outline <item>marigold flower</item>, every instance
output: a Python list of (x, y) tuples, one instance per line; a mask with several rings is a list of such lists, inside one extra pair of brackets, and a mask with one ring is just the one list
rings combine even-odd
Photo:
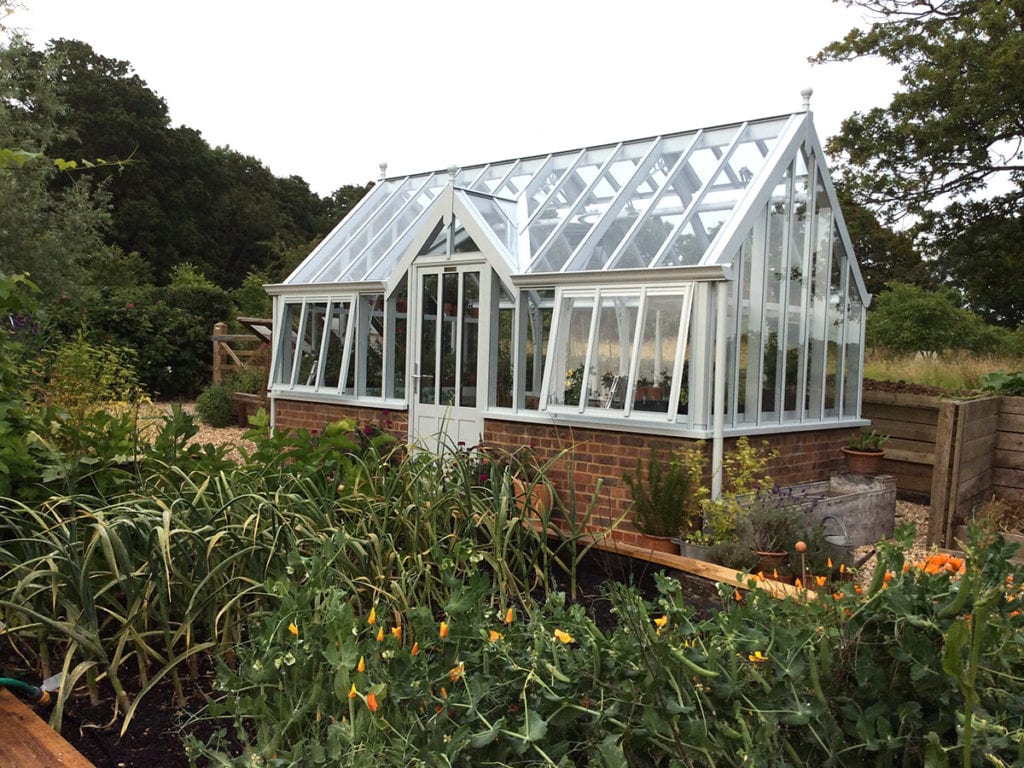
[(414, 657), (418, 655), (419, 651), (419, 645), (417, 640), (411, 648), (410, 655)]
[(366, 705), (371, 713), (375, 713), (378, 709), (378, 703), (375, 695), (372, 691), (367, 694), (366, 699)]
[(504, 622), (505, 625), (510, 625), (514, 618), (514, 611), (512, 607), (509, 607), (505, 613)]
[(402, 632), (402, 627), (399, 625), (394, 627), (390, 631), (391, 635), (397, 640), (401, 640)]
[(365, 664), (365, 660), (364, 656), (360, 656), (357, 666), (357, 672), (361, 673), (365, 672), (366, 667)]
[(384, 637), (384, 629), (383, 624), (378, 630), (376, 637), (376, 641), (379, 643), (383, 641)]
[(375, 606), (370, 608), (371, 610), (368, 616), (367, 621), (368, 625), (373, 625), (376, 621), (376, 615)]
[(748, 660), (753, 663), (761, 663), (769, 661), (769, 658), (763, 654), (759, 649), (752, 654), (748, 654)]
[(667, 615), (663, 615), (654, 619), (654, 624), (660, 629), (664, 628), (668, 623), (668, 619)]
[(557, 628), (554, 631), (553, 636), (554, 638), (564, 644), (570, 644), (575, 642), (574, 638), (569, 633)]
[(817, 586), (822, 587), (826, 585), (827, 581), (827, 576), (815, 576), (815, 579)]
[(503, 639), (504, 635), (501, 633), (493, 629), (489, 630), (489, 641), (493, 643)]
[(447, 638), (449, 635), (449, 629), (447, 621), (441, 621), (439, 628), (439, 637), (443, 639)]
[(357, 694), (358, 695), (355, 683), (352, 683), (350, 690), (348, 694), (348, 698), (351, 699), (356, 698)]
[(298, 637), (299, 630), (296, 624), (293, 622), (289, 624), (288, 630), (291, 634)]
[(448, 674), (449, 678), (452, 682), (457, 682), (463, 676), (464, 672), (464, 663), (460, 661), (456, 666), (450, 669)]
[(1020, 615), (1022, 610), (1018, 609), (1014, 609), (1016, 610), (1010, 612), (1009, 615), (1010, 618), (1014, 618)]

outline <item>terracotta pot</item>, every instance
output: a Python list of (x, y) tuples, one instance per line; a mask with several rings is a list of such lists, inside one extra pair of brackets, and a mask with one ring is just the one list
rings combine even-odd
[(845, 447), (841, 447), (841, 451), (845, 457), (847, 470), (851, 473), (856, 474), (872, 475), (880, 473), (882, 461), (885, 455), (885, 451), (860, 451)]
[(762, 571), (766, 574), (770, 574), (774, 571), (779, 571), (784, 570), (788, 560), (788, 553), (783, 551), (779, 552), (755, 551), (759, 559), (757, 570)]

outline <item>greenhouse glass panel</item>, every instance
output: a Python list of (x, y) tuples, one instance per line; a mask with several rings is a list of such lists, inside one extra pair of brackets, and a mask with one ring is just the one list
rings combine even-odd
[[(538, 255), (548, 238), (570, 215), (575, 206), (587, 193), (591, 185), (598, 177), (606, 163), (612, 158), (615, 147), (588, 150), (583, 153), (578, 162), (568, 167), (548, 194), (542, 206), (536, 212), (532, 212), (528, 233), (531, 252)], [(539, 266), (535, 271), (553, 271)], [(579, 230), (579, 225), (574, 222), (574, 229)], [(531, 203), (536, 200), (537, 194), (531, 198)]]
[[(594, 298), (590, 296), (567, 296), (562, 299), (557, 340), (552, 355), (553, 360), (549, 386), (548, 403), (555, 405), (579, 406), (584, 400), (584, 381), (587, 356), (594, 316)], [(587, 386), (587, 392), (594, 387)]]
[(439, 219), (431, 233), (419, 251), (417, 255), (421, 256), (446, 255), (448, 251), (448, 230), (444, 225), (443, 219)]
[(601, 295), (597, 320), (598, 324), (596, 342), (591, 351), (588, 369), (591, 373), (587, 378), (586, 404), (588, 408), (624, 410), (629, 392), (629, 373), (633, 352), (640, 300), (640, 295)]
[(335, 253), (334, 258), (319, 272), (308, 282), (330, 283), (339, 282), (342, 275), (348, 273), (365, 249), (381, 235), (414, 197), (433, 177), (433, 175), (406, 178), (390, 196), (376, 208)]
[[(327, 236), (310, 257), (293, 272), (286, 282), (298, 284), (316, 282), (318, 274), (334, 261), (338, 260), (345, 247), (389, 197), (403, 188), (400, 181), (382, 181), (374, 186), (337, 228)], [(338, 266), (339, 272), (345, 268), (343, 264)]]
[(524, 407), (529, 410), (539, 410), (544, 368), (554, 309), (554, 289), (521, 291), (521, 311), (525, 316), (525, 343), (522, 350), (519, 369), (523, 371), (524, 391)]
[(808, 418), (814, 420), (821, 419), (824, 404), (826, 346), (828, 314), (828, 282), (830, 266), (831, 240), (833, 216), (831, 206), (823, 184), (819, 178), (815, 184), (812, 247), (809, 270), (809, 288), (807, 316), (808, 350), (807, 366), (808, 396)]
[(420, 347), (421, 352), (419, 364), (419, 402), (425, 404), (435, 404), (437, 387), (437, 342), (439, 338), (439, 327), (441, 322), (438, 289), (439, 282), (437, 274), (428, 274), (423, 277), (423, 287), (420, 308), (422, 320)]
[[(480, 287), (480, 276), (478, 272), (463, 272), (461, 304), (467, 311), (460, 313), (462, 324), (460, 336), (461, 342), (461, 351), (458, 366), (462, 373), (459, 379), (459, 391), (458, 406), (463, 407), (475, 407), (477, 403), (477, 373), (479, 330), (479, 313), (481, 300)], [(446, 278), (454, 275), (445, 275)]]
[(515, 377), (515, 368), (513, 361), (514, 338), (516, 330), (516, 305), (513, 297), (501, 282), (497, 274), (492, 271), (491, 280), (492, 286), (498, 286), (499, 295), (498, 302), (498, 322), (494, 348), (492, 349), (493, 371), (491, 375), (492, 387), (491, 404), (501, 408), (512, 408)]
[(855, 282), (851, 275), (847, 282), (847, 296), (844, 329), (844, 341), (843, 370), (844, 374), (843, 417), (856, 418), (859, 413), (859, 404), (861, 381), (861, 370), (862, 350), (861, 345), (864, 310), (863, 304), (859, 296)]
[(378, 398), (382, 396), (384, 349), (384, 294), (369, 294), (360, 296), (357, 303), (358, 309), (358, 347), (357, 368), (360, 372), (358, 379), (357, 395)]
[(807, 271), (809, 214), (808, 164), (800, 152), (795, 160), (788, 237), (789, 246), (784, 270), (787, 277), (786, 295), (784, 405), (784, 418), (789, 421), (802, 421), (806, 414), (806, 341), (805, 312), (807, 297), (805, 275)]
[(457, 377), (459, 350), (457, 344), (458, 329), (455, 323), (458, 313), (457, 309), (459, 298), (459, 273), (446, 273), (441, 276), (441, 312), (439, 373), (440, 403), (457, 405), (455, 385)]
[[(633, 405), (634, 410), (667, 414), (669, 412), (676, 356), (681, 327), (686, 327), (681, 318), (684, 305), (684, 294), (667, 295), (648, 295), (645, 303), (637, 365), (637, 374)], [(680, 410), (685, 400), (686, 387), (684, 382), (676, 410)]]
[[(489, 193), (496, 197), (513, 198), (518, 199), (523, 194), (527, 187), (538, 175), (540, 170), (544, 168), (549, 158), (545, 157), (538, 157), (519, 161), (511, 170), (511, 174)], [(483, 192), (489, 192), (474, 185), (474, 191)]]
[(395, 215), (368, 246), (353, 259), (351, 266), (338, 278), (345, 281), (385, 280), (415, 235), (420, 217), (444, 188), (445, 178), (439, 176), (433, 178), (419, 190)]
[(842, 325), (846, 313), (845, 302), (847, 288), (845, 280), (849, 273), (845, 247), (839, 234), (837, 224), (833, 231), (833, 252), (830, 269), (828, 300), (826, 376), (824, 408), (824, 417), (837, 417), (842, 385), (840, 356), (842, 340)]
[(296, 362), (295, 358), (300, 348), (296, 341), (298, 337), (300, 323), (302, 315), (302, 302), (286, 302), (282, 314), (280, 338), (278, 344), (278, 364), (273, 379), (276, 384), (292, 385), (292, 373), (295, 368)]
[(388, 310), (391, 321), (390, 326), (393, 330), (388, 341), (388, 368), (394, 373), (386, 380), (386, 397), (397, 399), (405, 398), (406, 389), (406, 368), (408, 333), (408, 276), (404, 276), (388, 301)]
[(459, 190), (457, 193), (462, 201), (473, 211), (478, 214), (478, 218), (487, 226), (494, 237), (495, 242), (504, 249), (503, 255), (511, 266), (516, 266), (514, 256), (517, 252), (517, 231), (515, 223), (516, 205), (514, 201)]
[(297, 374), (291, 383), (303, 386), (316, 386), (318, 382), (318, 376), (320, 368), (320, 356), (324, 335), (327, 310), (327, 301), (321, 302), (310, 302), (305, 305), (303, 313), (302, 325), (299, 333), (301, 339)]
[(496, 190), (520, 161), (509, 161), (490, 165), (481, 173), (456, 185), (478, 192), (490, 195)]
[(348, 335), (348, 331), (350, 316), (350, 302), (336, 300), (331, 301), (324, 358), (322, 366), (322, 387), (338, 389), (341, 379), (341, 369), (344, 358), (346, 339)]

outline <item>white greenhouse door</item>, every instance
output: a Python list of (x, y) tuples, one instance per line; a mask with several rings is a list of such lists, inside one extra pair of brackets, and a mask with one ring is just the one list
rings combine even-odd
[(483, 429), (483, 410), (486, 405), (488, 364), (487, 355), (488, 313), (479, 311), (491, 302), (481, 299), (490, 296), (490, 269), (481, 264), (417, 268), (418, 332), (415, 336), (412, 356), (414, 389), (411, 399), (410, 439), (430, 448), (437, 443), (469, 448), (481, 442)]

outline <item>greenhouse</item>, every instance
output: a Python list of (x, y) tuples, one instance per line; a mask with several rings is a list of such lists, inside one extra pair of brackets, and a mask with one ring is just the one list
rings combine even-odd
[(859, 425), (865, 304), (868, 300), (809, 109), (789, 115), (381, 180), (282, 284), (268, 287), (274, 301), (274, 335), (270, 395), (276, 425), (316, 427), (315, 420), (371, 408), (414, 442), (443, 436), (453, 444), (471, 446), (509, 434), (508, 424), (544, 425), (691, 439), (713, 438), (717, 447), (728, 436), (821, 430)]

